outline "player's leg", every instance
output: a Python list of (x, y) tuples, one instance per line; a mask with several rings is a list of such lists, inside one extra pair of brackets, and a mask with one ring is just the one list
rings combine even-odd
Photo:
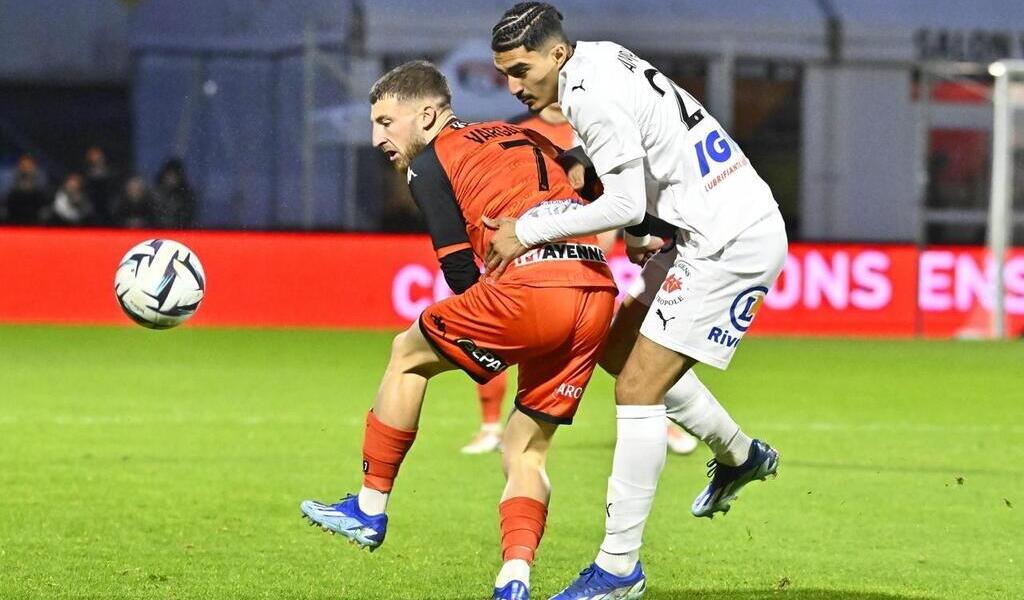
[(481, 427), (470, 443), (462, 448), (461, 452), (465, 454), (482, 454), (500, 449), (502, 428), (501, 421), (501, 407), (507, 388), (507, 373), (503, 372), (487, 383), (478, 385), (477, 389), (481, 410)]
[(517, 410), (508, 419), (502, 452), (503, 466), (507, 481), (499, 507), (503, 563), (495, 582), (494, 598), (521, 597), (528, 592), (530, 581), (530, 569), (545, 529), (550, 486), (545, 470), (547, 453), (557, 425), (529, 416)]
[[(600, 363), (603, 369), (614, 377), (619, 374), (638, 336), (640, 327), (646, 316), (657, 292), (662, 285), (676, 257), (675, 248), (656, 255), (646, 263), (638, 278), (634, 281), (616, 312)], [(690, 454), (697, 449), (697, 439), (687, 433), (688, 423), (678, 417), (681, 413), (690, 416), (693, 412), (673, 413), (669, 407), (669, 419), (675, 423), (666, 424), (668, 451), (682, 455)], [(666, 395), (665, 402), (667, 407), (691, 404), (689, 394), (693, 387), (689, 382), (698, 376), (689, 370)], [(717, 411), (702, 420), (709, 424), (721, 423), (724, 429), (732, 431), (731, 419), (718, 404)], [(724, 436), (712, 428), (708, 439), (713, 441)]]
[(333, 533), (337, 533), (372, 551), (384, 541), (387, 526), (386, 505), (401, 463), (414, 442), (427, 381), (431, 376), (457, 367), (435, 351), (425, 338), (417, 324), (394, 338), (388, 366), (383, 377), (373, 408), (367, 415), (364, 433), (363, 456), (363, 485), (358, 495), (351, 495), (332, 505), (313, 500), (304, 501), (301, 506), (302, 513), (311, 523)]
[(612, 470), (608, 483), (606, 502), (606, 535), (595, 562), (581, 572), (579, 577), (551, 600), (580, 600), (598, 597), (635, 599), (642, 596), (646, 588), (646, 579), (638, 557), (644, 526), (652, 505), (659, 477), (665, 462), (666, 444), (665, 409), (662, 396), (693, 363), (691, 359), (639, 336), (616, 381), (617, 437)]
[(543, 533), (550, 487), (544, 466), (551, 439), (558, 425), (571, 423), (585, 389), (596, 367), (614, 308), (614, 293), (610, 290), (598, 290), (555, 288), (536, 288), (529, 291), (529, 300), (535, 311), (523, 328), (537, 333), (530, 345), (541, 350), (520, 363), (516, 408), (507, 425), (503, 448), (503, 460), (508, 480), (500, 508), (504, 563), (496, 581), (494, 598), (528, 598), (530, 564)]
[[(703, 283), (703, 304), (698, 310), (690, 310), (691, 322), (685, 331), (678, 329), (664, 341), (690, 353), (704, 363), (725, 370), (750, 326), (759, 307), (781, 271), (787, 255), (787, 241), (784, 223), (778, 211), (766, 216), (743, 232), (716, 256), (692, 261), (691, 270)], [(670, 406), (670, 411), (708, 442), (716, 454), (708, 464), (711, 481), (692, 503), (692, 515), (711, 517), (717, 512), (727, 512), (740, 490), (750, 482), (776, 475), (779, 453), (765, 442), (747, 437), (732, 420), (706, 387), (695, 379), (682, 384), (688, 387), (679, 396), (685, 400)], [(651, 322), (645, 322), (642, 331), (656, 331)], [(680, 269), (679, 278), (684, 279), (690, 275)], [(707, 271), (714, 271), (715, 276), (708, 278)]]
[[(621, 585), (643, 577), (639, 559), (641, 536), (664, 460), (664, 441), (657, 439), (657, 427), (644, 422), (643, 409), (653, 409), (652, 395), (669, 393), (697, 361), (725, 369), (763, 296), (780, 271), (785, 255), (784, 230), (780, 245), (777, 231), (750, 234), (745, 242), (736, 241), (718, 257), (682, 257), (671, 269), (640, 329), (640, 334), (616, 382), (618, 441), (609, 484), (606, 535), (597, 559), (558, 599), (575, 600), (622, 589)], [(725, 510), (737, 491), (748, 482), (774, 472), (778, 454), (768, 446), (754, 440), (748, 460), (736, 467), (719, 467), (709, 488), (708, 511)], [(731, 335), (715, 324), (724, 318), (741, 323)], [(684, 391), (689, 397), (700, 394), (702, 385)]]

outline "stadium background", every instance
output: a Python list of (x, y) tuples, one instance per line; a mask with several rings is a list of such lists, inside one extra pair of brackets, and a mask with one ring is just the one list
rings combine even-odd
[[(410, 323), (429, 302), (449, 294), (403, 182), (370, 146), (366, 90), (379, 74), (408, 58), (431, 58), (450, 76), (456, 112), (466, 119), (510, 118), (522, 112), (491, 67), (486, 35), (508, 1), (324, 0), (0, 0), (0, 491), (0, 597), (469, 598), (485, 590), (495, 557), (494, 490), (501, 488), (497, 461), (458, 462), (453, 441), (471, 433), (477, 418), (471, 384), (453, 375), (432, 387), (419, 440), (393, 508), (404, 528), (373, 561), (294, 530), (301, 495), (340, 493), (358, 453), (361, 418), (383, 368), (391, 332)], [(671, 530), (679, 537), (650, 536), (651, 598), (1019, 598), (1024, 401), (1021, 342), (949, 341), (989, 337), (993, 270), (984, 250), (991, 172), (991, 61), (1024, 57), (1024, 13), (1016, 0), (931, 0), (561, 1), (568, 33), (581, 39), (612, 39), (636, 50), (704, 102), (743, 147), (778, 198), (793, 242), (786, 266), (729, 375), (700, 372), (741, 421), (772, 436), (786, 456), (779, 481), (756, 491), (728, 520), (693, 524), (670, 512), (699, 489), (704, 458), (680, 459), (667, 468), (650, 530)], [(595, 543), (614, 428), (610, 379), (598, 374), (575, 428), (560, 435), (550, 473), (559, 491), (536, 585), (551, 592), (588, 559)], [(120, 314), (111, 289), (114, 267), (128, 247), (150, 236), (178, 239), (198, 252), (209, 276), (208, 297), (188, 326), (160, 334), (136, 328)], [(1008, 330), (1024, 335), (1024, 135), (1016, 135), (1013, 244), (1004, 269)], [(423, 497), (459, 506), (469, 530), (438, 557), (436, 540), (448, 531), (423, 513)], [(78, 173), (94, 198), (92, 214), (63, 219), (51, 206)], [(10, 198), (28, 155), (40, 209), (25, 223)], [(133, 178), (158, 210), (121, 212)], [(180, 159), (188, 191), (162, 189), (160, 173)], [(91, 147), (106, 154), (106, 191), (95, 186)], [(637, 273), (617, 248), (611, 263), (622, 285)], [(441, 472), (464, 475), (457, 491), (439, 481)], [(240, 503), (260, 514), (237, 514)]]
[[(71, 175), (86, 173), (86, 192), (91, 192), (86, 151), (95, 146), (107, 154), (108, 198), (96, 200), (92, 225), (165, 226), (225, 230), (416, 233), (424, 226), (402, 182), (370, 146), (365, 91), (380, 72), (411, 57), (437, 60), (452, 82), (457, 113), (470, 120), (514, 117), (522, 112), (491, 68), (485, 33), (502, 2), (447, 2), (452, 18), (421, 20), (428, 3), (303, 0), (299, 2), (97, 1), (2, 3), (0, 74), (0, 198), (12, 188), (21, 156), (32, 155), (49, 198)], [(985, 243), (991, 148), (990, 61), (1024, 56), (1024, 17), (1012, 2), (986, 1), (965, 12), (956, 1), (902, 2), (903, 10), (888, 10), (886, 3), (803, 0), (765, 3), (721, 2), (710, 7), (684, 2), (563, 2), (570, 34), (585, 39), (610, 37), (635, 49), (703, 101), (742, 145), (776, 193), (796, 247), (766, 313), (757, 333), (840, 333), (976, 337), (987, 334), (991, 271), (978, 247)], [(228, 318), (232, 324), (394, 326), (413, 315), (393, 302), (375, 302), (379, 315), (365, 316), (347, 299), (386, 295), (407, 262), (430, 270), (413, 278), (414, 288), (437, 275), (413, 242), (385, 253), (398, 261), (387, 273), (364, 262), (344, 261), (350, 247), (372, 245), (381, 240), (344, 237), (331, 247), (340, 281), (358, 281), (370, 291), (330, 290), (339, 304), (327, 322), (312, 309), (306, 322), (269, 317), (286, 302), (280, 294), (265, 302), (253, 297), (253, 319)], [(173, 159), (181, 159), (193, 203), (170, 217), (123, 219), (114, 214), (122, 183), (136, 176), (159, 194), (158, 174)], [(1024, 313), (1024, 263), (1012, 254), (1005, 268), (1009, 330), (1019, 334)], [(25, 314), (5, 309), (0, 320), (112, 322), (114, 315), (53, 306)], [(1017, 150), (1014, 242), (1024, 240), (1024, 154)], [(8, 284), (23, 297), (41, 284), (39, 266), (26, 262)], [(126, 239), (97, 232), (96, 249), (116, 246)], [(59, 235), (34, 240), (60, 251)], [(59, 6), (68, 18), (53, 22), (48, 15)], [(196, 324), (226, 322), (203, 314)], [(11, 210), (0, 199), (0, 223)], [(434, 297), (447, 293), (439, 282)]]

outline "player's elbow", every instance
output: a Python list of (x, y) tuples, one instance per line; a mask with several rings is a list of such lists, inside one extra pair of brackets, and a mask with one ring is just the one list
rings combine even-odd
[(471, 250), (463, 249), (442, 257), (440, 261), (442, 272), (449, 287), (455, 294), (461, 294), (474, 285), (480, 277), (480, 271), (476, 264)]
[(646, 214), (646, 207), (644, 202), (630, 202), (629, 210), (627, 213), (628, 221), (622, 226), (627, 227), (637, 225), (643, 222)]

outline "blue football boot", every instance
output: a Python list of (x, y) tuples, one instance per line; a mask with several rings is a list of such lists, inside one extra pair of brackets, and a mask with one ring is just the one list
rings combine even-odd
[(745, 485), (755, 480), (765, 480), (768, 476), (776, 476), (779, 459), (779, 453), (767, 444), (758, 440), (753, 440), (748, 458), (741, 466), (730, 466), (719, 464), (713, 457), (708, 463), (708, 476), (712, 478), (710, 482), (694, 501), (691, 508), (692, 514), (697, 517), (713, 517), (716, 512), (727, 513), (730, 509), (730, 504)]
[(529, 600), (529, 590), (523, 582), (516, 580), (512, 580), (502, 587), (494, 589), (493, 600)]
[(361, 547), (373, 551), (382, 544), (385, 538), (388, 518), (385, 514), (369, 516), (359, 508), (357, 496), (349, 494), (338, 503), (327, 505), (315, 500), (302, 501), (300, 508), (303, 516), (309, 520), (311, 525), (317, 525), (326, 531), (342, 535)]
[(635, 600), (641, 598), (646, 590), (646, 579), (641, 565), (638, 561), (632, 573), (624, 577), (618, 577), (602, 569), (593, 563), (581, 572), (578, 578), (562, 591), (548, 600), (589, 600), (593, 599), (608, 600)]

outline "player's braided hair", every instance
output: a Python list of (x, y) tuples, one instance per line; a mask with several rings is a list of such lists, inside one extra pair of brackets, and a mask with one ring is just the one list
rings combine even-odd
[(391, 96), (402, 102), (416, 99), (437, 97), (442, 99), (442, 106), (451, 106), (451, 93), (447, 80), (432, 62), (421, 60), (414, 60), (399, 65), (381, 77), (370, 89), (369, 98), (370, 103), (374, 104), (386, 96)]
[(556, 37), (559, 41), (569, 42), (560, 23), (564, 16), (553, 6), (543, 2), (522, 2), (507, 10), (492, 30), (492, 50), (498, 53), (522, 46), (529, 51), (535, 50), (551, 37)]

